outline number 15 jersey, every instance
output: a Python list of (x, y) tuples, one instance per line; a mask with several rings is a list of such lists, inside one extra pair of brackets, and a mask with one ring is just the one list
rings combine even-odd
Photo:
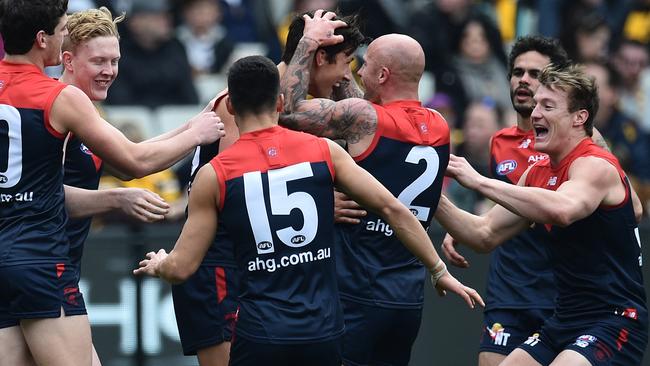
[(235, 335), (260, 343), (288, 344), (325, 341), (340, 336), (344, 331), (333, 254), (333, 190), (334, 170), (327, 141), (310, 135), (276, 126), (270, 128), (243, 134), (235, 143), (212, 160), (211, 164), (217, 174), (220, 193), (220, 205), (219, 224), (229, 233), (234, 243), (234, 252), (240, 276), (240, 305)]
[[(449, 160), (449, 148), (450, 134), (448, 125), (439, 113), (421, 106), (420, 101), (397, 101), (382, 106), (373, 104), (377, 115), (377, 129), (370, 147), (362, 154), (355, 158), (358, 164), (369, 172), (379, 181), (413, 213), (424, 227), (428, 227), (437, 207), (441, 192), (443, 176)], [(377, 215), (369, 212), (367, 216), (361, 219), (361, 223), (354, 225), (337, 225), (337, 270), (339, 274), (339, 285), (342, 299), (391, 308), (421, 308), (423, 303), (425, 269), (421, 262), (401, 244), (390, 226)]]

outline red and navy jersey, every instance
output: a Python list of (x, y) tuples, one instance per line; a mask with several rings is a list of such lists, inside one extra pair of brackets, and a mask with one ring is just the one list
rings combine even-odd
[[(550, 261), (550, 249), (547, 242), (547, 236), (539, 233), (533, 229), (529, 229), (505, 242), (494, 250), (491, 255), (486, 292), (486, 310), (493, 309), (553, 309), (555, 305), (556, 289)], [(492, 137), (490, 149), (491, 161), (491, 171), (494, 178), (513, 184), (517, 184), (520, 178), (529, 166), (540, 160), (548, 159), (548, 155), (539, 152), (534, 149), (534, 130), (524, 131), (515, 126), (500, 130)]]
[[(91, 190), (97, 190), (98, 188), (103, 166), (101, 158), (95, 155), (77, 138), (71, 132), (65, 146), (64, 177), (63, 181), (65, 185)], [(83, 250), (83, 245), (88, 235), (91, 226), (92, 218), (84, 218), (82, 219), (69, 219), (66, 226), (66, 230), (70, 243), (70, 260), (72, 264), (79, 266)]]
[[(223, 225), (219, 225), (213, 243), (208, 250), (202, 262), (202, 265), (218, 266), (223, 267), (236, 267), (233, 250), (234, 243), (223, 227)], [(199, 146), (195, 149), (192, 162), (188, 191), (191, 190), (191, 185), (200, 168), (211, 161), (220, 152), (220, 139), (212, 143)], [(228, 95), (227, 92), (222, 92), (216, 99), (213, 110), (216, 111), (218, 106), (225, 98)]]
[(64, 206), (63, 179), (63, 148), (64, 136), (50, 126), (49, 115), (53, 102), (66, 85), (48, 77), (34, 64), (15, 64), (2, 61), (0, 65), (0, 266), (40, 263), (60, 263), (68, 257), (69, 245), (65, 230), (67, 218)]
[[(441, 192), (443, 176), (449, 160), (450, 131), (446, 122), (439, 113), (422, 107), (420, 101), (397, 101), (383, 106), (374, 105), (378, 119), (376, 134), (369, 148), (355, 159), (359, 165), (368, 171), (405, 205), (411, 210), (425, 228), (429, 225), (437, 207)], [(338, 246), (337, 267), (341, 297), (353, 301), (392, 308), (420, 308), (423, 303), (425, 269), (421, 262), (400, 243), (392, 229), (380, 216), (369, 212), (358, 225), (338, 225), (337, 242)]]
[(590, 138), (586, 138), (556, 166), (552, 166), (549, 160), (541, 161), (533, 166), (527, 175), (526, 186), (538, 187), (554, 191), (568, 179), (568, 174), (571, 164), (580, 157), (591, 156), (605, 160), (614, 166), (618, 171), (620, 178), (626, 189), (625, 200), (616, 206), (600, 206), (590, 215), (564, 228), (545, 224), (535, 225), (550, 238), (553, 268), (558, 288), (557, 304), (554, 319), (561, 322), (583, 319), (588, 319), (605, 314), (615, 314), (639, 320), (642, 324), (647, 322), (646, 296), (644, 291), (641, 267), (642, 262), (641, 249), (631, 196), (630, 186), (626, 176), (615, 157), (598, 146)]
[(241, 135), (238, 141), (211, 161), (218, 178), (221, 205), (219, 222), (231, 236), (235, 244), (234, 252), (240, 275), (239, 313), (236, 328), (237, 334), (254, 341), (265, 343), (299, 343), (321, 341), (339, 337), (344, 330), (339, 300), (333, 248), (334, 240), (333, 183), (335, 175), (327, 141), (311, 135), (275, 126)]

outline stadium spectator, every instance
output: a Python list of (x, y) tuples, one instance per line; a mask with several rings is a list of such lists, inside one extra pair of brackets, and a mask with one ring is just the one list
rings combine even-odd
[(221, 25), (222, 13), (218, 0), (188, 0), (182, 2), (182, 22), (176, 30), (177, 37), (183, 44), (187, 53), (188, 59), (194, 75), (220, 72), (228, 60), (235, 46), (228, 36), (225, 27)]
[(122, 57), (120, 61), (120, 69), (121, 77), (113, 83), (106, 100), (106, 104), (123, 105), (144, 105), (152, 108), (162, 105), (198, 104), (199, 99), (192, 80), (192, 73), (184, 47), (174, 35), (172, 26), (168, 0), (133, 0), (131, 11), (126, 22), (127, 31), (123, 36), (121, 44), (122, 52)]
[(619, 89), (620, 97), (619, 104), (622, 112), (630, 116), (639, 123), (639, 127), (643, 130), (645, 134), (650, 134), (650, 80), (649, 55), (647, 47), (639, 42), (630, 40), (624, 40), (619, 43), (614, 52), (612, 59), (612, 63), (614, 67), (622, 77), (622, 84)]

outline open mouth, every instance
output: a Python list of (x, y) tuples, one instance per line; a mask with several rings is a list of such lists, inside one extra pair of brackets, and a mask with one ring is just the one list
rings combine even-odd
[(533, 125), (534, 130), (536, 139), (543, 138), (547, 136), (549, 132), (549, 130), (546, 126), (538, 125)]
[(530, 90), (523, 88), (517, 88), (515, 91), (515, 95), (518, 99), (522, 99), (529, 98), (533, 96), (533, 94)]

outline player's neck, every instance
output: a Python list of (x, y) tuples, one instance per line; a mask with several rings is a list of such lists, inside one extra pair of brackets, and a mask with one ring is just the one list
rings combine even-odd
[(525, 131), (529, 131), (533, 128), (530, 116), (526, 117), (521, 115), (522, 114), (517, 113), (517, 126), (520, 130)]
[(245, 133), (252, 132), (259, 130), (270, 128), (278, 125), (278, 114), (276, 113), (270, 114), (261, 114), (257, 115), (251, 114), (243, 116), (235, 116), (235, 121), (240, 131), (240, 135)]
[(43, 60), (30, 56), (30, 53), (20, 55), (12, 55), (6, 54), (3, 60), (10, 63), (21, 64), (31, 64), (37, 66), (43, 72), (45, 66)]

